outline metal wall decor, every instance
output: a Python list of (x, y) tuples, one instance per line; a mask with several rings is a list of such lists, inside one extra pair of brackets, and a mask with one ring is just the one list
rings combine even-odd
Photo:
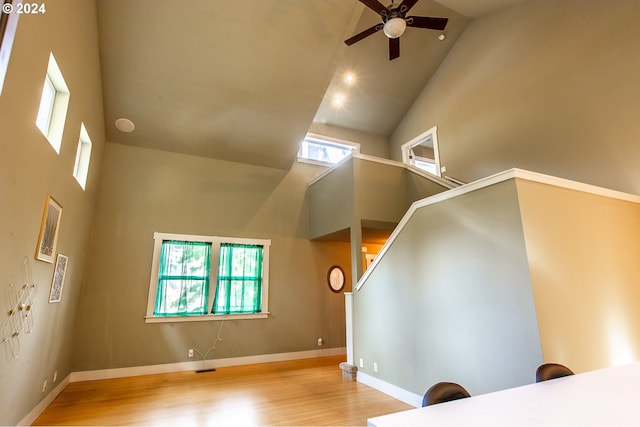
[(0, 343), (5, 344), (6, 351), (14, 358), (18, 358), (20, 351), (20, 342), (19, 338), (21, 334), (33, 331), (33, 309), (38, 286), (34, 282), (33, 284), (30, 259), (25, 257), (23, 263), (23, 284), (17, 288), (12, 282), (7, 289), (7, 307), (6, 316), (2, 322)]

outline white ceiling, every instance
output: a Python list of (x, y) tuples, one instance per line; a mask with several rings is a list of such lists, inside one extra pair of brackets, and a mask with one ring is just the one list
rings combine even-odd
[[(313, 121), (386, 136), (390, 135), (470, 20), (521, 0), (420, 0), (411, 11), (411, 15), (447, 17), (446, 40), (438, 41), (438, 31), (409, 28), (401, 38), (400, 58), (388, 62), (388, 41), (381, 31), (349, 47), (342, 41), (378, 22), (377, 14), (355, 0), (107, 0), (98, 0), (98, 14), (107, 141), (111, 142), (285, 169), (294, 161), (298, 146)], [(131, 119), (136, 125), (134, 132), (127, 134), (117, 130), (113, 122), (120, 117)], [(345, 90), (344, 106), (338, 111), (331, 105), (334, 95)], [(354, 72), (358, 81), (351, 88), (344, 87), (343, 76), (346, 71)]]

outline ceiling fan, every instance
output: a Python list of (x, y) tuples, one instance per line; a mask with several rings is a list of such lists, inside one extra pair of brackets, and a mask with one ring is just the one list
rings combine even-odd
[(359, 0), (364, 5), (378, 13), (382, 19), (382, 23), (377, 24), (361, 32), (346, 40), (345, 44), (349, 46), (383, 29), (385, 34), (389, 39), (389, 61), (398, 58), (400, 54), (399, 38), (404, 32), (407, 26), (412, 27), (440, 30), (444, 30), (448, 22), (448, 18), (413, 16), (406, 16), (410, 9), (416, 4), (418, 0), (404, 0), (398, 4), (392, 2), (387, 8), (377, 0)]

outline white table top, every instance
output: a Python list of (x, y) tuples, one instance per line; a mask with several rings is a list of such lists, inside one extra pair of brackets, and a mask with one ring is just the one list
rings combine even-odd
[(573, 425), (640, 426), (640, 361), (632, 364), (619, 366), (575, 375), (458, 400), (368, 419), (369, 426), (406, 426), (429, 425), (440, 426), (481, 425), (502, 426)]

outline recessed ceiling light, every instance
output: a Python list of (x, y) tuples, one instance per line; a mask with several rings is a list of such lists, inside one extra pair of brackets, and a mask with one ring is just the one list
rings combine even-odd
[(335, 106), (339, 107), (343, 105), (344, 101), (344, 99), (342, 97), (338, 96), (336, 97), (335, 97), (333, 102)]
[(117, 129), (123, 132), (128, 133), (132, 132), (135, 128), (135, 127), (134, 123), (130, 120), (125, 118), (120, 118), (115, 121), (115, 125)]
[(441, 41), (445, 40), (446, 36), (443, 32), (442, 35), (441, 33), (438, 37), (438, 39)]
[(351, 73), (347, 73), (344, 78), (346, 83), (350, 84), (354, 83), (355, 79), (355, 76)]

